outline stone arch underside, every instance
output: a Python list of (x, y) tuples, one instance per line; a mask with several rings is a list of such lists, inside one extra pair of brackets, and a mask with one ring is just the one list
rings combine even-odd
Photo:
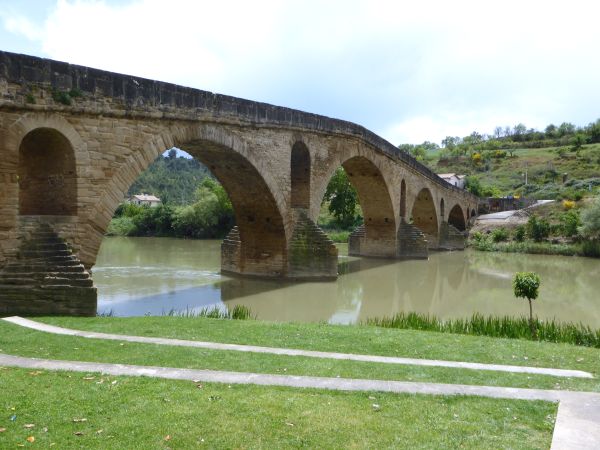
[(353, 232), (349, 241), (349, 252), (354, 255), (388, 257), (396, 257), (396, 219), (388, 186), (379, 168), (367, 158), (360, 156), (349, 158), (341, 164), (346, 172), (350, 181), (357, 191), (364, 218), (364, 224)]
[(179, 146), (184, 150), (206, 165), (226, 190), (232, 203), (236, 220), (236, 229), (226, 240), (233, 241), (235, 237), (239, 237), (234, 261), (227, 265), (227, 261), (222, 261), (222, 265), (227, 271), (241, 274), (279, 277), (286, 275), (287, 257), (287, 243), (283, 217), (270, 189), (257, 169), (243, 156), (227, 147), (207, 140), (196, 140)]
[(428, 240), (430, 246), (436, 246), (438, 238), (438, 223), (436, 210), (431, 191), (427, 188), (422, 188), (415, 199), (411, 213), (413, 224), (425, 234)]
[(57, 130), (49, 128), (38, 128), (25, 135), (19, 147), (18, 177), (19, 189), (19, 216), (73, 216), (77, 214), (77, 175), (74, 149), (68, 139)]
[(465, 231), (466, 227), (465, 218), (463, 211), (460, 205), (456, 204), (450, 211), (448, 219), (448, 223), (453, 226), (460, 231)]

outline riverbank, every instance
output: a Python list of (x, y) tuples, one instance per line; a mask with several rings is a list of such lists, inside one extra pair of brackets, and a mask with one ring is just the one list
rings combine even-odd
[[(0, 423), (0, 440), (9, 444), (26, 443), (26, 438), (33, 435), (37, 444), (105, 448), (118, 443), (121, 447), (142, 448), (205, 445), (212, 447), (352, 447), (431, 446), (437, 448), (479, 448), (493, 446), (549, 448), (556, 407), (550, 403), (458, 397), (432, 397), (375, 393), (353, 393), (252, 386), (242, 386), (83, 374), (1, 368), (3, 387), (12, 394), (7, 409), (17, 419)], [(67, 327), (104, 332), (341, 352), (585, 370), (597, 376), (600, 372), (597, 350), (563, 345), (364, 326), (349, 327), (320, 324), (299, 324), (175, 317), (113, 318), (52, 318), (41, 321)], [(43, 358), (277, 374), (415, 381), (553, 389), (600, 391), (597, 379), (558, 378), (553, 376), (428, 367), (408, 366), (258, 354), (104, 341), (47, 334), (0, 322), (0, 347), (3, 353)]]

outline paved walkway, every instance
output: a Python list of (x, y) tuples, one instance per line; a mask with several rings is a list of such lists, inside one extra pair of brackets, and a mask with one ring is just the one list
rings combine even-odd
[(86, 373), (95, 372), (118, 376), (145, 376), (168, 379), (187, 380), (232, 384), (248, 384), (268, 386), (279, 386), (347, 391), (373, 391), (433, 395), (464, 395), (497, 398), (529, 400), (558, 401), (559, 405), (551, 449), (558, 450), (576, 449), (581, 450), (596, 450), (600, 448), (600, 394), (594, 393), (464, 385), (359, 379), (352, 379), (264, 374), (142, 366), (53, 360), (30, 358), (0, 354), (0, 366), (8, 366), (32, 369), (61, 370)]
[(576, 370), (532, 367), (464, 362), (380, 356), (316, 351), (257, 346), (208, 342), (164, 338), (133, 336), (84, 331), (65, 328), (50, 325), (15, 316), (2, 319), (8, 322), (40, 331), (57, 334), (96, 339), (124, 341), (130, 342), (161, 345), (201, 348), (215, 350), (221, 350), (273, 354), (280, 355), (345, 360), (393, 364), (443, 367), (476, 370), (497, 371), (517, 373), (523, 373), (561, 377), (593, 378), (592, 373)]

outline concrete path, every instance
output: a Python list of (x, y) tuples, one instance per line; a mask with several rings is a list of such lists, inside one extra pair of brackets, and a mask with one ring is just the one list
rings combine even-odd
[(431, 395), (464, 395), (508, 399), (558, 401), (559, 405), (552, 443), (551, 450), (585, 450), (600, 449), (600, 394), (592, 393), (562, 391), (480, 386), (359, 379), (351, 379), (264, 374), (143, 366), (38, 359), (0, 354), (0, 366), (7, 366), (31, 369), (60, 370), (86, 373), (95, 372), (118, 376), (146, 376), (158, 378), (232, 384), (248, 384), (268, 386), (281, 386), (297, 388), (309, 388), (346, 391), (374, 391)]
[(15, 316), (2, 319), (8, 322), (39, 331), (57, 334), (96, 339), (124, 341), (138, 343), (201, 348), (215, 350), (222, 350), (294, 356), (381, 363), (392, 364), (424, 366), (456, 368), (463, 369), (522, 373), (563, 377), (594, 378), (592, 373), (576, 370), (544, 368), (521, 366), (474, 363), (468, 362), (435, 360), (368, 355), (328, 352), (268, 347), (196, 341), (164, 338), (133, 336), (83, 331), (54, 326)]

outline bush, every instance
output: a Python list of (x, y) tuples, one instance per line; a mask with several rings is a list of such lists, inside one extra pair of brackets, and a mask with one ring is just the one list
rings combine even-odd
[(526, 234), (526, 228), (524, 225), (521, 225), (517, 226), (514, 232), (514, 240), (518, 242), (522, 242), (525, 240)]
[(581, 223), (580, 217), (578, 212), (574, 210), (569, 210), (568, 212), (561, 214), (560, 219), (560, 223), (562, 234), (567, 237), (572, 237), (576, 235), (578, 231), (578, 227), (582, 224)]
[(574, 201), (565, 199), (565, 200), (562, 201), (562, 205), (565, 210), (570, 210), (574, 208), (576, 204), (576, 202)]
[(600, 239), (600, 197), (598, 197), (591, 206), (582, 211), (581, 216), (581, 221), (582, 225), (579, 229), (580, 234), (587, 239), (596, 240)]
[(491, 233), (491, 234), (493, 242), (497, 243), (500, 242), (507, 241), (509, 237), (509, 233), (505, 228), (501, 227), (496, 229)]
[(527, 226), (527, 234), (530, 238), (536, 242), (541, 242), (549, 236), (550, 230), (550, 224), (544, 219), (538, 219), (536, 215), (532, 215), (528, 221)]
[(121, 216), (123, 217), (117, 217), (111, 220), (107, 230), (106, 235), (111, 236), (129, 236), (135, 234), (135, 226), (132, 219), (129, 217)]

